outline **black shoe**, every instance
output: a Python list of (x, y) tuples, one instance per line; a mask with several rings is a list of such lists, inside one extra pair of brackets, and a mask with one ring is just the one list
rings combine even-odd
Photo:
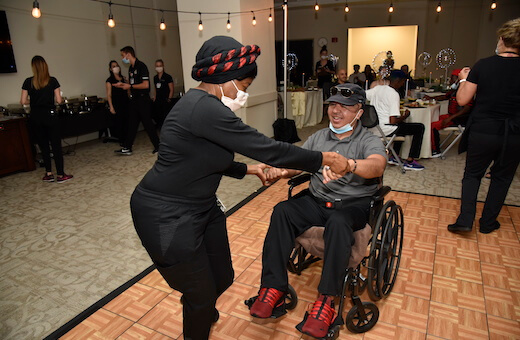
[(215, 307), (215, 314), (214, 318), (213, 323), (216, 323), (219, 319), (219, 313), (217, 309)]
[(496, 222), (489, 228), (484, 228), (481, 226), (480, 225), (479, 231), (484, 234), (488, 234), (500, 228), (500, 223), (498, 221), (494, 221)]
[(123, 147), (122, 149), (117, 150), (113, 151), (117, 154), (124, 155), (132, 155), (132, 150), (128, 148)]
[(448, 225), (448, 231), (456, 233), (461, 232), (469, 232), (472, 230), (472, 226), (463, 226), (456, 223)]

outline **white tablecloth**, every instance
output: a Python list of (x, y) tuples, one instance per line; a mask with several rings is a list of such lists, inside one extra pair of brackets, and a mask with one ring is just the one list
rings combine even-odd
[[(431, 122), (438, 121), (441, 113), (441, 104), (437, 104), (423, 108), (407, 108), (410, 112), (410, 116), (404, 122), (411, 123), (420, 123), (424, 124), (425, 128), (420, 154), (420, 158), (431, 158)], [(408, 157), (411, 145), (412, 140), (412, 136), (406, 136), (401, 149), (401, 156), (404, 160)]]
[[(316, 125), (320, 123), (323, 117), (323, 99), (322, 90), (320, 89), (316, 91), (305, 91), (287, 92), (288, 103), (287, 108), (287, 118), (294, 120), (297, 128), (299, 128)], [(283, 95), (283, 92), (278, 92), (284, 101)]]

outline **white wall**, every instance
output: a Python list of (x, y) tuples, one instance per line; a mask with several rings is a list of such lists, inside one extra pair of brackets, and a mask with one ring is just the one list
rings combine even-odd
[[(456, 67), (474, 64), (476, 60), (493, 54), (496, 43), (496, 30), (506, 21), (520, 16), (520, 0), (502, 0), (498, 2), (498, 8), (494, 11), (490, 10), (490, 0), (457, 0), (443, 1), (443, 11), (438, 15), (435, 10), (438, 2), (430, 0), (409, 0), (407, 1), (394, 1), (395, 12), (391, 15), (387, 11), (389, 1), (348, 2), (351, 10), (347, 15), (344, 11), (344, 1), (340, 1), (335, 5), (323, 5), (317, 14), (310, 5), (300, 9), (294, 5), (289, 7), (289, 25), (288, 34), (290, 40), (314, 39), (315, 63), (318, 59), (320, 48), (317, 43), (319, 37), (325, 37), (329, 40), (328, 48), (329, 52), (339, 56), (339, 67), (345, 67), (347, 60), (347, 28), (412, 25), (419, 25), (417, 48), (417, 54), (427, 51), (434, 56), (442, 49), (450, 47), (454, 49), (457, 55)], [(276, 40), (282, 40), (282, 12), (277, 8)], [(433, 62), (426, 71), (432, 71), (435, 77), (445, 74)], [(331, 43), (332, 37), (338, 37), (338, 43)], [(403, 63), (396, 59), (396, 66), (400, 67)], [(358, 49), (364, 49), (362, 44)]]
[[(271, 23), (267, 22), (268, 12), (256, 12), (257, 26), (251, 24), (252, 14), (233, 14), (230, 19), (232, 27), (228, 32), (226, 28), (227, 14), (221, 14), (203, 15), (202, 19), (204, 27), (202, 32), (197, 29), (199, 19), (199, 15), (179, 13), (179, 23), (182, 57), (186, 90), (199, 84), (191, 78), (191, 71), (194, 64), (196, 54), (204, 42), (214, 36), (219, 35), (231, 36), (244, 45), (255, 44), (261, 46), (261, 54), (257, 60), (259, 71), (258, 75), (253, 84), (247, 91), (250, 95), (246, 107), (237, 111), (237, 116), (241, 117), (243, 121), (269, 136), (273, 136), (272, 124), (276, 118), (276, 93), (274, 35), (274, 21)], [(226, 0), (218, 1), (196, 0), (177, 0), (178, 11), (188, 11), (223, 12), (248, 11), (273, 7), (273, 0)]]
[[(59, 0), (39, 1), (42, 14), (40, 20), (31, 17), (32, 1), (0, 0), (0, 10), (6, 11), (18, 72), (13, 74), (0, 74), (0, 106), (19, 102), (22, 84), (25, 78), (32, 76), (30, 62), (33, 55), (42, 55), (48, 63), (51, 75), (58, 79), (65, 96), (73, 97), (82, 94), (105, 96), (105, 81), (108, 76), (108, 64), (111, 59), (117, 60), (122, 67), (122, 72), (127, 74), (127, 67), (122, 65), (119, 50), (126, 45), (132, 45), (136, 50), (137, 57), (146, 63), (152, 75), (154, 72), (154, 61), (159, 58), (164, 58), (166, 71), (176, 79), (176, 91), (182, 91), (183, 79), (179, 43), (177, 17), (175, 13), (164, 13), (168, 29), (161, 32), (158, 28), (161, 16), (160, 12), (116, 6), (111, 7), (117, 27), (110, 29), (106, 24), (108, 16), (108, 5), (84, 0)], [(130, 3), (134, 5), (175, 10), (175, 1), (167, 0), (119, 0), (118, 3)]]

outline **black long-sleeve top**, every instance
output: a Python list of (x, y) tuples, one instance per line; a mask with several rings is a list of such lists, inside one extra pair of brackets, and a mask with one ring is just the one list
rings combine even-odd
[(214, 196), (223, 175), (241, 179), (246, 173), (247, 165), (233, 161), (235, 152), (273, 166), (317, 172), (322, 162), (322, 153), (315, 151), (305, 150), (287, 143), (276, 141), (260, 133), (255, 129), (245, 124), (215, 96), (199, 89), (191, 89), (174, 107), (167, 117), (161, 131), (158, 159), (152, 168), (141, 181), (140, 186), (157, 193), (199, 199), (206, 199)]

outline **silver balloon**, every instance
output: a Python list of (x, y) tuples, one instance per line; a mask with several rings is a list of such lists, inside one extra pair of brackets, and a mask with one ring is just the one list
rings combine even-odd
[(456, 61), (456, 55), (453, 49), (449, 48), (445, 48), (445, 49), (440, 50), (436, 57), (436, 59), (437, 63), (440, 68), (446, 69), (452, 65), (454, 65)]
[(328, 58), (329, 58), (330, 62), (331, 60), (334, 67), (335, 69), (336, 67), (339, 59), (340, 58), (332, 54), (330, 54)]
[[(290, 71), (295, 68), (298, 64), (298, 59), (295, 53), (290, 52), (290, 53), (287, 54), (287, 70)], [(285, 67), (284, 62), (284, 60), (282, 60), (282, 67)]]
[(432, 61), (432, 56), (427, 52), (421, 52), (423, 53), (419, 54), (418, 59), (419, 64), (421, 64), (425, 69)]
[(372, 65), (375, 72), (379, 75), (380, 79), (386, 78), (390, 73), (391, 70), (393, 66), (393, 57), (391, 51), (381, 51), (375, 55), (372, 61)]

